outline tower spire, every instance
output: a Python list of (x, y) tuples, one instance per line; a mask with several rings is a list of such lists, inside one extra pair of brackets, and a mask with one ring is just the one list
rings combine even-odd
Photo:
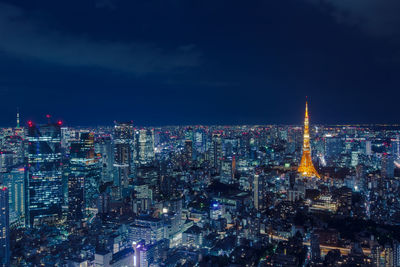
[(19, 108), (17, 107), (16, 121), (17, 125), (16, 124), (17, 128), (20, 128), (20, 121), (19, 112)]
[(311, 155), (310, 139), (309, 128), (308, 104), (307, 98), (306, 96), (305, 118), (304, 121), (304, 129), (303, 148), (303, 152), (302, 157), (298, 171), (300, 173), (304, 176), (307, 177), (316, 177), (320, 178), (320, 177), (315, 168), (312, 162)]

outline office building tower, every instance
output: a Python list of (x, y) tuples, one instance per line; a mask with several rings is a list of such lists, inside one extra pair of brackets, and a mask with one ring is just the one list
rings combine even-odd
[(215, 172), (219, 173), (221, 168), (222, 151), (222, 140), (221, 133), (219, 132), (212, 134), (212, 140), (210, 152), (210, 156), (211, 166), (214, 168)]
[(253, 194), (253, 200), (254, 208), (258, 210), (263, 210), (266, 208), (265, 201), (265, 197), (267, 188), (267, 184), (265, 175), (261, 173), (260, 174), (256, 174), (254, 175)]
[(193, 152), (193, 144), (192, 140), (185, 140), (184, 149), (184, 158), (185, 164), (190, 166), (192, 162)]
[(68, 219), (73, 222), (78, 222), (82, 221), (85, 217), (86, 212), (85, 205), (86, 207), (85, 196), (85, 189), (84, 191), (85, 183), (85, 179), (84, 175), (79, 175), (75, 173), (69, 175), (68, 180)]
[(235, 157), (231, 158), (223, 159), (221, 162), (221, 168), (220, 177), (221, 177), (220, 181), (223, 183), (227, 184), (231, 184), (235, 181), (233, 180), (234, 176), (234, 171)]
[(194, 144), (197, 152), (204, 153), (206, 149), (206, 136), (203, 129), (199, 129), (195, 131), (194, 136)]
[(116, 123), (114, 127), (114, 162), (113, 164), (116, 172), (114, 178), (114, 184), (117, 188), (118, 194), (118, 198), (121, 198), (122, 196), (123, 189), (127, 188), (129, 183), (129, 177), (131, 173), (133, 173), (134, 168), (133, 159), (133, 125), (132, 121), (127, 123)]
[(90, 208), (95, 208), (97, 204), (98, 192), (100, 181), (101, 170), (98, 159), (94, 151), (94, 134), (90, 132), (81, 132), (80, 134), (79, 141), (71, 142), (70, 155), (70, 162), (69, 166), (70, 170), (68, 178), (68, 186), (69, 190), (68, 201), (71, 201), (71, 206), (69, 202), (70, 215), (74, 213), (78, 215), (77, 219), (82, 219), (80, 214), (84, 215), (86, 210)]
[(12, 158), (12, 161), (9, 162), (13, 165), (16, 165), (24, 163), (24, 152), (25, 154), (24, 140), (21, 136), (15, 135), (10, 135), (12, 136), (7, 136), (4, 138), (4, 142), (2, 146), (3, 153), (9, 154)]
[(4, 173), (8, 171), (14, 164), (13, 159), (13, 153), (8, 151), (1, 151), (0, 156), (0, 173)]
[(39, 226), (43, 221), (52, 222), (57, 220), (61, 217), (62, 211), (61, 206), (63, 201), (62, 180), (61, 147), (61, 132), (60, 130), (61, 122), (40, 126), (29, 122), (28, 133), (28, 164), (27, 168), (28, 176), (27, 183), (28, 194), (27, 198), (28, 202), (27, 223), (32, 226)]
[(10, 220), (12, 223), (17, 222), (20, 224), (24, 225), (25, 215), (26, 194), (25, 187), (26, 174), (24, 166), (20, 166), (11, 169), (8, 173), (5, 173), (4, 178), (4, 184), (7, 185), (9, 192), (9, 200)]
[(10, 247), (9, 216), (9, 206), (8, 199), (9, 201), (8, 191), (7, 187), (0, 185), (0, 267), (6, 267), (10, 266)]
[(381, 176), (385, 178), (393, 178), (394, 176), (394, 159), (392, 155), (390, 154), (384, 153), (386, 154), (383, 154), (381, 162)]
[(135, 132), (134, 143), (135, 141), (135, 164), (138, 166), (144, 166), (149, 165), (153, 162), (155, 158), (154, 145), (154, 130), (150, 129), (142, 129)]
[(112, 140), (110, 136), (103, 136), (99, 138), (98, 138), (95, 143), (95, 152), (96, 154), (100, 154), (101, 158), (100, 161), (102, 170), (101, 171), (101, 179), (103, 183), (113, 181), (113, 174), (114, 152), (113, 147)]

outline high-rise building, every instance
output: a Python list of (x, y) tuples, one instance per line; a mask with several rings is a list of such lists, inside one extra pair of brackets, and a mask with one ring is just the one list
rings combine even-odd
[(265, 175), (262, 173), (258, 173), (254, 175), (253, 195), (253, 200), (254, 208), (258, 210), (263, 210), (266, 208), (265, 203), (265, 196), (267, 188), (267, 184)]
[(221, 167), (222, 151), (222, 140), (221, 133), (219, 132), (212, 134), (212, 139), (210, 155), (211, 165), (215, 170), (218, 174), (220, 171)]
[(86, 212), (85, 205), (86, 207), (85, 198), (85, 177), (86, 176), (74, 173), (71, 173), (68, 177), (68, 216), (69, 220), (73, 222), (77, 222), (82, 221), (85, 217)]
[(393, 153), (395, 160), (398, 159), (400, 159), (400, 137), (398, 133), (395, 138), (390, 141), (392, 141), (392, 145)]
[(134, 167), (133, 160), (133, 122), (128, 122), (126, 123), (116, 123), (114, 127), (114, 165), (116, 172), (114, 179), (114, 184), (118, 189), (118, 198), (122, 197), (123, 189), (128, 187), (129, 181), (129, 176), (133, 171)]
[(62, 214), (62, 210), (61, 206), (63, 201), (62, 180), (61, 145), (61, 129), (60, 131), (61, 122), (40, 126), (29, 122), (28, 133), (28, 164), (27, 168), (28, 174), (27, 184), (28, 194), (27, 198), (28, 204), (27, 221), (29, 225), (34, 226), (38, 225), (43, 221), (54, 221), (59, 219)]
[(95, 153), (97, 153), (101, 155), (101, 165), (102, 171), (101, 178), (103, 183), (113, 181), (113, 172), (114, 154), (112, 141), (110, 136), (103, 136), (99, 138), (98, 138), (95, 143)]
[(233, 180), (234, 176), (234, 171), (235, 157), (231, 158), (227, 158), (222, 160), (221, 163), (221, 170), (220, 175), (221, 179), (220, 180), (222, 183), (231, 184), (235, 181)]
[(315, 168), (312, 162), (311, 153), (310, 141), (309, 126), (308, 105), (306, 101), (305, 119), (304, 122), (304, 132), (303, 149), (303, 153), (300, 165), (299, 164), (298, 172), (302, 175), (306, 177), (320, 177)]
[(25, 205), (26, 200), (25, 195), (26, 197), (25, 186), (26, 174), (25, 169), (22, 165), (18, 167), (12, 168), (9, 172), (4, 175), (4, 184), (6, 184), (9, 190), (9, 195), (10, 217), (10, 222), (18, 221), (18, 223), (24, 224), (25, 214)]
[(8, 191), (7, 187), (0, 185), (0, 267), (6, 267), (10, 266), (10, 247), (9, 226), (9, 206), (8, 199), (9, 201)]
[(382, 156), (381, 167), (381, 176), (385, 178), (393, 178), (394, 176), (394, 159), (392, 155), (390, 154), (385, 154)]
[(192, 161), (193, 153), (193, 148), (192, 150), (193, 144), (192, 140), (185, 140), (184, 151), (184, 158), (185, 162), (187, 165), (191, 165)]
[(135, 132), (134, 143), (135, 141), (135, 164), (138, 166), (145, 166), (150, 164), (154, 161), (155, 157), (154, 146), (154, 130), (152, 129), (142, 129)]
[(97, 157), (94, 151), (94, 134), (90, 132), (81, 132), (80, 134), (79, 141), (73, 142), (71, 143), (70, 154), (70, 165), (69, 163), (70, 170), (68, 178), (68, 197), (69, 213), (72, 218), (76, 218), (78, 220), (83, 218), (87, 209), (96, 207), (99, 190), (101, 170)]

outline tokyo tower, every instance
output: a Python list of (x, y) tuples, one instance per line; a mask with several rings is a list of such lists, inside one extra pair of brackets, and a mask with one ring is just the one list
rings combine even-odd
[(316, 177), (320, 178), (320, 177), (315, 168), (312, 162), (311, 155), (310, 139), (309, 130), (308, 104), (306, 100), (305, 120), (304, 121), (304, 135), (303, 148), (303, 152), (301, 162), (298, 171), (302, 176), (307, 177)]

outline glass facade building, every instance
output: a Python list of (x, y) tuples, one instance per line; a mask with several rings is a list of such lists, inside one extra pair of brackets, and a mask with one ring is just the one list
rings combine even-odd
[(28, 202), (27, 223), (32, 226), (36, 226), (45, 221), (53, 222), (59, 219), (63, 213), (61, 207), (63, 199), (62, 188), (62, 173), (61, 150), (61, 132), (60, 127), (61, 123), (43, 125), (39, 126), (29, 122), (27, 141), (28, 139), (28, 182), (27, 186), (28, 190)]
[(1, 186), (0, 187), (0, 267), (8, 267), (10, 264), (10, 247), (9, 226), (9, 216), (8, 191), (7, 187)]

